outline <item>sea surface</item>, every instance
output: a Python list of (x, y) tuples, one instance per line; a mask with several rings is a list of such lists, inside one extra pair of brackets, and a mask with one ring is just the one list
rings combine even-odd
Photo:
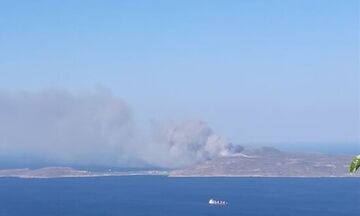
[[(134, 215), (172, 215), (177, 216), (200, 215), (276, 216), (360, 216), (360, 178), (354, 178), (207, 178), (171, 178), (160, 176), (125, 176), (123, 177), (74, 178), (42, 179), (0, 178), (0, 216), (45, 216), (66, 215), (70, 216), (117, 215), (129, 216)], [(230, 203), (225, 207), (207, 205), (210, 198), (225, 200)]]

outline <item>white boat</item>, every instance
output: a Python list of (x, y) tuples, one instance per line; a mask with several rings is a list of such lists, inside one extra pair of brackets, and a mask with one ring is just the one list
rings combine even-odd
[(223, 206), (228, 205), (228, 202), (220, 200), (210, 199), (208, 203), (210, 205), (222, 205)]

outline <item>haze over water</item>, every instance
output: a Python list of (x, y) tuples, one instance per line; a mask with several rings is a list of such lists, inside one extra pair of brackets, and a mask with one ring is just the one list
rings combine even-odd
[[(279, 143), (287, 149), (302, 149), (300, 143), (311, 145), (326, 144), (325, 148), (344, 149), (360, 144), (359, 47), (359, 2), (355, 0), (345, 1), (230, 1), (226, 2), (210, 1), (117, 1), (5, 2), (0, 3), (1, 34), (0, 41), (0, 157), (9, 159), (26, 158), (51, 164), (141, 166), (150, 164), (171, 167), (187, 165), (202, 159), (223, 154), (229, 147), (229, 143), (244, 145), (268, 145)], [(195, 148), (190, 143), (197, 143)]]

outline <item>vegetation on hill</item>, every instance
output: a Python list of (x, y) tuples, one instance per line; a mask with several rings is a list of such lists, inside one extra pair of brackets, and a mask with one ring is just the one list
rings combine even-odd
[(360, 155), (359, 155), (355, 157), (354, 157), (350, 165), (349, 171), (352, 173), (354, 173), (359, 169), (360, 165)]

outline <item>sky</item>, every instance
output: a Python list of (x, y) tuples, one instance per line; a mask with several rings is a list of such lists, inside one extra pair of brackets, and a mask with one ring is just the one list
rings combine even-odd
[(131, 111), (136, 127), (145, 128), (153, 122), (199, 120), (203, 121), (217, 133), (234, 143), (330, 143), (345, 146), (349, 143), (360, 143), (360, 123), (359, 8), (359, 0), (342, 1), (321, 0), (315, 1), (264, 1), (259, 0), (229, 1), (155, 1), (0, 1), (0, 92), (6, 95), (23, 91), (33, 94), (51, 89), (72, 92), (76, 94), (100, 89), (125, 102)]

